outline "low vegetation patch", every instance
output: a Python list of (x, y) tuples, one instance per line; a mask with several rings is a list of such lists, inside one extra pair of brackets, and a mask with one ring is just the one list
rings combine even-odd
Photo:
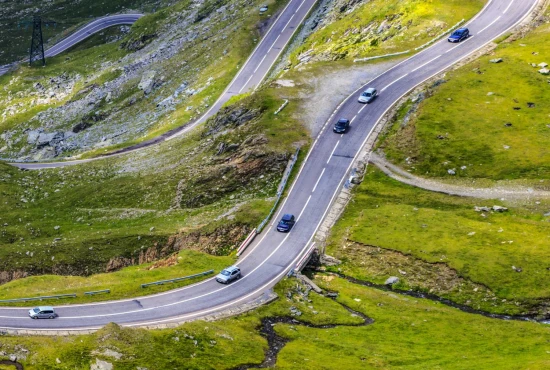
[[(549, 179), (550, 169), (548, 159), (550, 155), (550, 76), (542, 73), (545, 64), (550, 64), (550, 26), (546, 22), (524, 37), (502, 42), (495, 51), (448, 74), (426, 93), (428, 97), (418, 105), (410, 103), (406, 108), (412, 108), (398, 117), (381, 146), (388, 157), (396, 163), (421, 176), (454, 178), (461, 177), (494, 179)], [(423, 99), (423, 95), (414, 99)]]
[(392, 275), (400, 278), (402, 286), (433, 292), (478, 309), (495, 312), (548, 315), (546, 307), (550, 294), (546, 283), (550, 277), (550, 255), (547, 250), (549, 232), (547, 208), (549, 203), (528, 201), (523, 206), (516, 204), (511, 208), (506, 202), (494, 200), (490, 206), (497, 205), (510, 207), (506, 212), (484, 211), (476, 212), (475, 207), (481, 205), (480, 200), (448, 196), (423, 190), (398, 183), (370, 166), (364, 181), (357, 189), (344, 214), (333, 229), (327, 248), (327, 253), (335, 256), (345, 262), (339, 268), (344, 273), (354, 277), (382, 284)]

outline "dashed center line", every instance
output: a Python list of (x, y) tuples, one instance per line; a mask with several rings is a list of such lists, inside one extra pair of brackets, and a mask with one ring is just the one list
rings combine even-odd
[(361, 113), (362, 110), (366, 108), (367, 105), (366, 104), (357, 112), (360, 113)]
[(298, 217), (296, 221), (297, 223), (301, 217), (303, 213), (307, 207), (308, 204), (311, 199), (311, 195), (310, 195)]
[(484, 31), (491, 26), (501, 18), (501, 16), (498, 16), (497, 18), (492, 21), (494, 22), (492, 22), (481, 30), (477, 32), (478, 35), (482, 33)]
[(395, 83), (407, 76), (408, 76), (408, 73), (395, 80), (389, 84), (381, 90), (382, 92), (388, 88)]
[(357, 115), (357, 114), (351, 119), (350, 124), (351, 126), (351, 122), (352, 124), (355, 119), (356, 119)]
[(339, 144), (340, 141), (338, 141), (335, 146), (328, 159), (326, 163), (328, 164), (334, 153), (336, 149)]
[(512, 0), (508, 6), (504, 11), (503, 14), (507, 14), (506, 13), (514, 2), (514, 0)]
[(423, 64), (412, 70), (412, 72), (418, 71), (417, 70), (422, 68), (428, 64), (436, 60), (442, 56), (440, 55), (438, 55), (438, 56)]
[(315, 192), (316, 188), (318, 185), (326, 169), (327, 168), (323, 168), (322, 172), (317, 181), (312, 191), (312, 193)]
[(246, 86), (252, 78), (254, 75), (255, 74), (251, 74), (247, 81), (245, 83), (241, 88), (239, 91), (240, 94), (242, 91)]

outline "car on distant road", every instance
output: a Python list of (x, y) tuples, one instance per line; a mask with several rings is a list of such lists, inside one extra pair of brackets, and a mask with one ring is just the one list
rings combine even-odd
[(29, 310), (29, 316), (33, 319), (53, 319), (57, 317), (57, 315), (55, 312), (54, 308), (50, 306), (40, 306)]
[(339, 119), (333, 128), (333, 132), (342, 134), (348, 131), (348, 130), (350, 126), (350, 121), (347, 119)]
[(230, 282), (241, 278), (241, 272), (239, 267), (235, 266), (231, 266), (231, 267), (226, 268), (219, 273), (216, 277), (216, 281), (220, 283), (226, 284), (230, 283)]
[(368, 88), (362, 93), (358, 99), (358, 102), (367, 104), (374, 100), (377, 96), (377, 90), (374, 88)]
[(295, 223), (295, 219), (294, 215), (290, 214), (284, 214), (277, 226), (277, 231), (282, 232), (288, 232), (291, 230)]
[(470, 36), (469, 29), (467, 28), (460, 28), (455, 31), (449, 36), (448, 41), (452, 43), (457, 43), (462, 41), (466, 39)]

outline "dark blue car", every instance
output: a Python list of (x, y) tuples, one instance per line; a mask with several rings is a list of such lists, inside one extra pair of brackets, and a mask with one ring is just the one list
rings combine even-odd
[(468, 28), (460, 28), (453, 32), (448, 39), (449, 42), (456, 43), (460, 42), (468, 38), (470, 35)]
[(284, 214), (282, 218), (279, 222), (277, 226), (277, 231), (282, 232), (288, 232), (291, 230), (295, 223), (295, 219), (294, 215), (290, 214)]

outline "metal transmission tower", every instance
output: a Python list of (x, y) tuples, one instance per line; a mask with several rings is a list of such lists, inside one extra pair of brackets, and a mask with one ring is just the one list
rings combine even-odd
[[(42, 29), (42, 25), (45, 25), (47, 27), (52, 26), (56, 26), (58, 22), (47, 20), (43, 21), (41, 16), (34, 16), (32, 22), (33, 30), (31, 44), (29, 62), (31, 66), (36, 60), (41, 60), (44, 67), (45, 63), (45, 54), (44, 49)], [(24, 25), (30, 22), (20, 22)]]
[(42, 20), (40, 16), (34, 16), (33, 21), (33, 29), (29, 61), (29, 65), (32, 65), (34, 61), (42, 59), (42, 65), (45, 66), (45, 60), (43, 40), (42, 31)]

